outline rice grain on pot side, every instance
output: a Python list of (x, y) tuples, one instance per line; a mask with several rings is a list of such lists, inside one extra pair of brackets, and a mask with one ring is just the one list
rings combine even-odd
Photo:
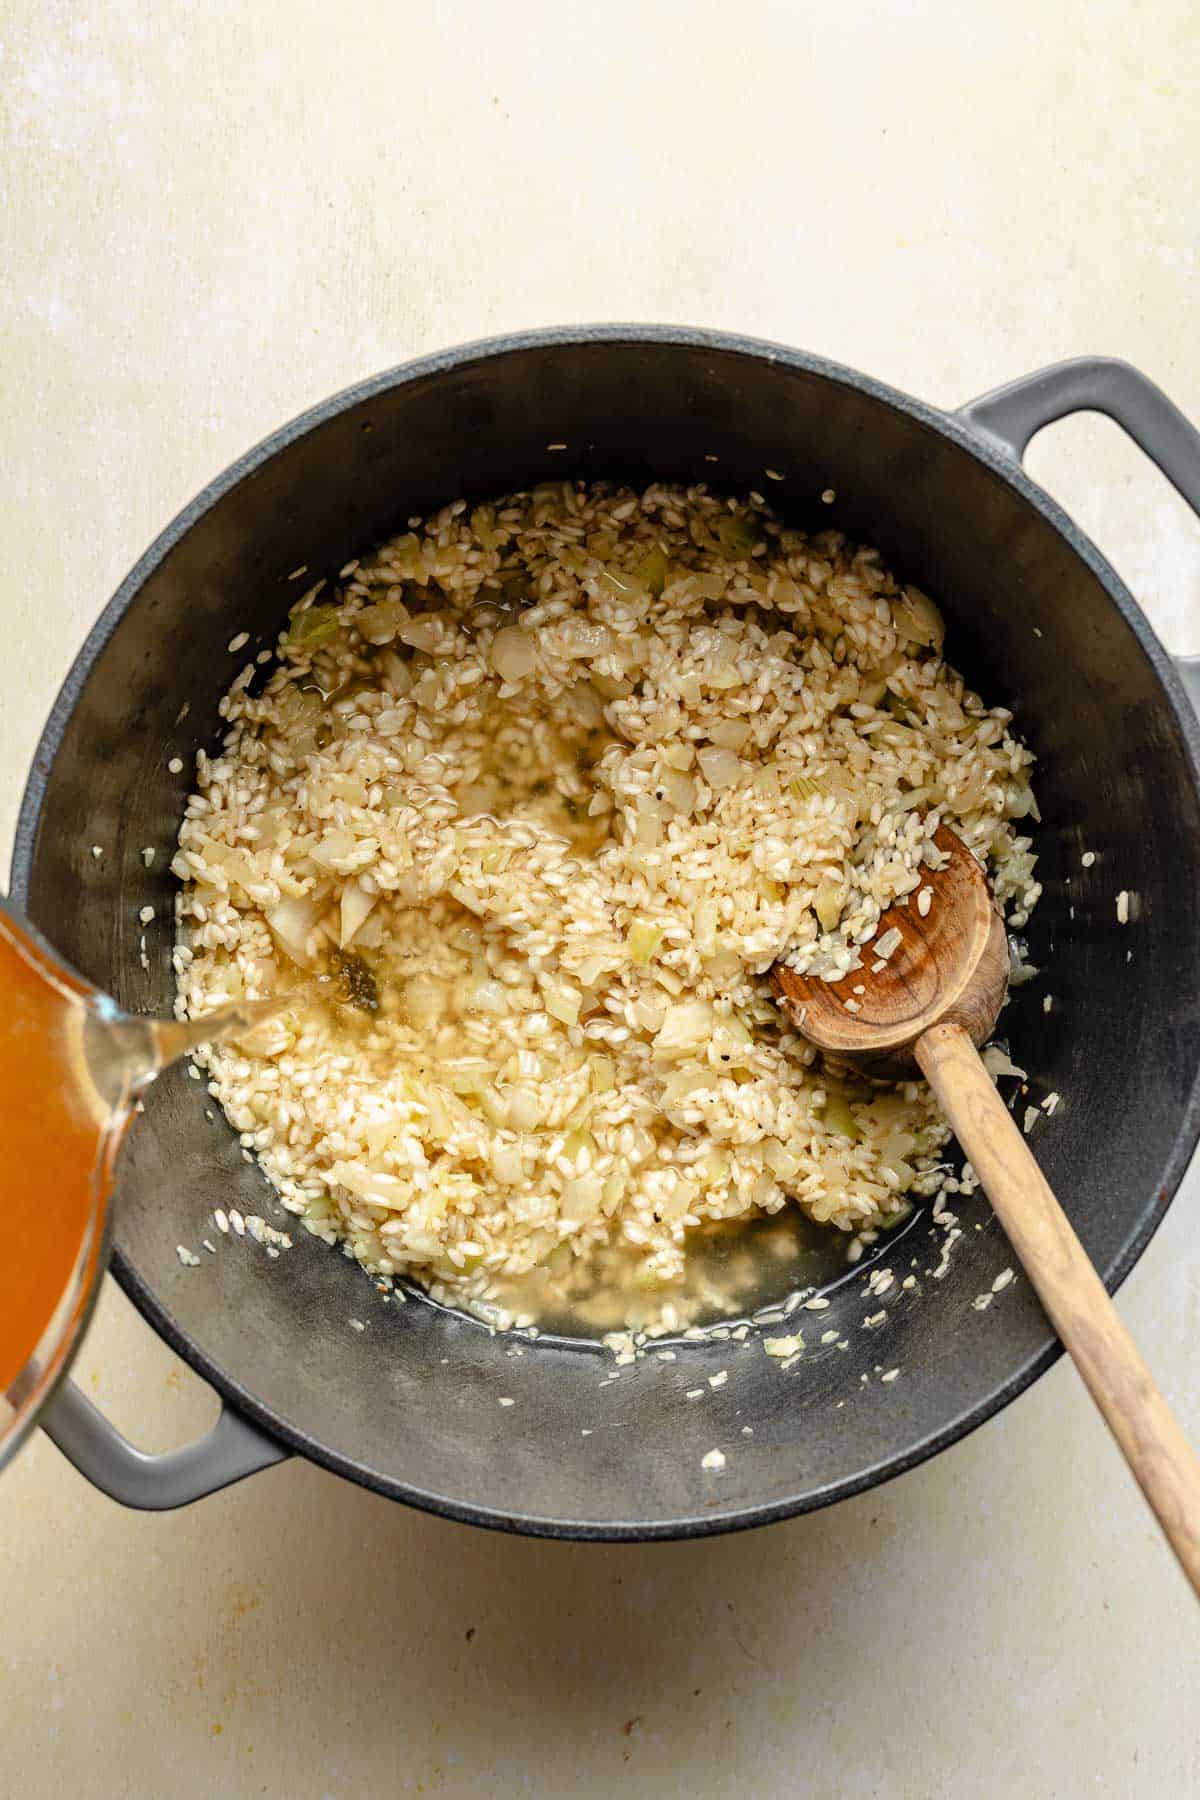
[(943, 818), (986, 860), (998, 897), (1022, 922), (1040, 894), (1025, 819), (1036, 816), (1028, 751), (942, 657), (943, 623), (931, 601), (832, 530), (810, 536), (780, 525), (764, 506), (661, 485), (644, 492), (558, 482), (473, 510), (458, 501), (309, 591), (294, 608), (261, 694), (250, 662), (221, 704), (228, 730), (218, 757), (201, 755), (177, 850), (179, 1011), (195, 1017), (233, 997), (295, 989), (298, 1005), (239, 1043), (206, 1052), (212, 1090), (292, 1212), (379, 1276), (407, 1275), (502, 1326), (515, 1322), (507, 1282), (543, 1268), (566, 1289), (581, 1268), (619, 1247), (648, 1291), (670, 1302), (695, 1227), (798, 1206), (813, 1220), (853, 1235), (891, 1224), (939, 1180), (935, 1165), (949, 1134), (924, 1084), (877, 1088), (826, 1064), (782, 1022), (763, 978), (777, 956), (829, 975), (857, 967), (884, 908), (906, 895), (918, 906), (929, 841)]

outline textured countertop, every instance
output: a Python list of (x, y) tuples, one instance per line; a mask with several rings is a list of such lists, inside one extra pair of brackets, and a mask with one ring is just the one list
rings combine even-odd
[[(1129, 357), (1200, 418), (1198, 16), (1187, 0), (957, 3), (524, 1), (502, 8), (263, 0), (256, 6), (10, 0), (0, 27), (1, 620), (0, 842), (9, 843), (24, 772), (60, 677), (101, 604), (156, 531), (217, 470), (290, 414), (361, 375), (438, 346), (518, 326), (603, 318), (671, 320), (739, 329), (826, 353), (945, 405), (1060, 356), (1095, 350)], [(0, 1793), (42, 1797), (443, 1795), (950, 1796), (1181, 1795), (1200, 1792), (1200, 1647), (1195, 1606), (1069, 1367), (1060, 1365), (1000, 1418), (931, 1464), (850, 1504), (767, 1531), (690, 1545), (597, 1548), (505, 1539), (411, 1513), (295, 1461), (174, 1516), (135, 1516), (100, 1497), (38, 1436), (0, 1481)], [(1200, 650), (1200, 532), (1167, 486), (1107, 422), (1085, 418), (1045, 433), (1029, 464), (1117, 564), (1171, 648)], [(215, 1414), (214, 1400), (109, 1285), (76, 1370), (90, 1395), (147, 1449), (187, 1441)], [(1200, 1439), (1200, 1293), (1193, 1237), (1200, 1193), (1195, 1170), (1120, 1302), (1193, 1439)]]

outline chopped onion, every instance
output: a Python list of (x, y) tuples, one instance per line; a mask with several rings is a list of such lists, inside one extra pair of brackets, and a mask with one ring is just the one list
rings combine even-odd
[(378, 1157), (384, 1150), (399, 1146), (412, 1130), (410, 1117), (406, 1114), (390, 1114), (370, 1119), (365, 1125), (363, 1134), (371, 1157)]
[(751, 733), (750, 723), (743, 719), (719, 720), (709, 728), (708, 735), (712, 743), (736, 751), (742, 749)]
[(447, 1097), (438, 1085), (430, 1084), (426, 1091), (426, 1106), (429, 1132), (434, 1141), (443, 1142), (451, 1135), (453, 1124), (447, 1102)]
[(901, 640), (932, 648), (940, 653), (944, 642), (945, 626), (940, 612), (931, 600), (917, 589), (911, 586), (904, 589), (902, 598), (894, 602), (892, 608), (893, 624)]
[(904, 1155), (912, 1148), (914, 1140), (910, 1131), (912, 1108), (897, 1092), (876, 1091), (869, 1104), (868, 1115), (871, 1125), (891, 1140), (903, 1135), (905, 1142)]
[(482, 1093), (490, 1081), (490, 1071), (486, 1062), (474, 1062), (464, 1061), (447, 1069), (447, 1082), (452, 1092), (459, 1095), (474, 1095)]
[(507, 1090), (505, 1097), (509, 1124), (514, 1129), (523, 1131), (532, 1130), (541, 1123), (541, 1108), (535, 1095), (531, 1089), (521, 1086), (514, 1086)]
[(654, 1040), (655, 1057), (669, 1057), (702, 1045), (712, 1034), (715, 1022), (711, 1005), (702, 1001), (689, 1001), (670, 1007), (662, 1026)]
[(569, 1026), (575, 1026), (578, 1022), (582, 996), (574, 990), (566, 987), (545, 990), (544, 997), (545, 1009), (552, 1017)]
[(360, 839), (350, 832), (339, 828), (334, 828), (325, 832), (319, 841), (310, 852), (313, 861), (326, 870), (345, 872), (344, 865), (352, 863), (360, 867), (371, 861), (378, 846), (375, 839)]
[(661, 843), (662, 833), (662, 823), (657, 813), (643, 805), (638, 808), (635, 827), (635, 844), (640, 848), (656, 848)]
[(994, 1077), (1011, 1077), (1026, 1080), (1027, 1072), (1015, 1064), (1004, 1050), (997, 1043), (986, 1047), (980, 1055), (986, 1070)]
[(414, 533), (408, 533), (394, 540), (388, 547), (387, 555), (390, 565), (403, 577), (417, 581), (424, 586), (428, 581), (428, 572), (424, 565), (421, 542)]
[(669, 767), (663, 775), (663, 788), (668, 800), (680, 815), (690, 815), (694, 808), (696, 799), (696, 787), (694, 779), (689, 773)]
[(466, 996), (465, 1005), (467, 1010), (495, 1015), (504, 1014), (508, 1009), (508, 991), (501, 982), (489, 978), (483, 978), (472, 983)]
[(358, 883), (350, 883), (343, 888), (340, 900), (340, 916), (339, 947), (344, 949), (352, 943), (379, 899), (379, 895), (366, 893)]
[(718, 1020), (713, 1036), (713, 1048), (722, 1065), (744, 1065), (749, 1059), (754, 1047), (753, 1036), (742, 1020), (734, 1014)]
[(275, 939), (293, 961), (305, 967), (312, 965), (308, 946), (310, 937), (317, 922), (318, 908), (316, 903), (306, 898), (286, 897), (265, 914), (266, 921)]
[(491, 659), (493, 667), (503, 682), (516, 682), (531, 673), (536, 664), (536, 651), (531, 635), (519, 626), (507, 626), (497, 633), (491, 646)]
[(355, 617), (354, 624), (365, 641), (377, 647), (391, 643), (410, 618), (409, 610), (398, 600), (387, 599), (365, 608)]
[(785, 1180), (794, 1179), (801, 1167), (800, 1159), (788, 1146), (776, 1139), (767, 1138), (763, 1142), (763, 1159), (776, 1177)]
[(502, 1143), (494, 1143), (491, 1148), (490, 1159), (493, 1175), (502, 1185), (513, 1186), (520, 1184), (524, 1178), (523, 1160), (518, 1146)]
[(707, 977), (718, 987), (725, 987), (742, 973), (742, 959), (735, 950), (715, 951), (704, 957), (704, 970)]
[(488, 1121), (497, 1129), (506, 1127), (508, 1122), (507, 1103), (494, 1086), (489, 1086), (482, 1090), (479, 1097), (479, 1105)]
[(1040, 823), (1041, 817), (1032, 788), (1025, 782), (1014, 780), (1008, 784), (1006, 793), (1005, 816), (1012, 821), (1030, 816)]
[(572, 970), (583, 989), (593, 989), (605, 974), (618, 966), (619, 958), (612, 952), (605, 952), (582, 959)]
[(412, 1197), (410, 1184), (397, 1177), (354, 1162), (335, 1162), (330, 1169), (331, 1180), (359, 1197), (379, 1206), (396, 1210), (406, 1210)]
[(383, 914), (374, 911), (365, 925), (360, 925), (354, 935), (354, 941), (360, 950), (378, 950), (383, 942)]
[(736, 783), (742, 770), (742, 764), (734, 752), (723, 747), (705, 747), (698, 752), (697, 761), (704, 778), (714, 790), (724, 789)]
[(604, 1181), (602, 1200), (602, 1205), (606, 1215), (612, 1216), (624, 1195), (626, 1182), (625, 1175), (619, 1170), (613, 1170)]
[(419, 651), (430, 653), (436, 650), (442, 639), (444, 628), (444, 619), (441, 612), (417, 616), (401, 624), (397, 634), (404, 643)]
[(698, 1091), (711, 1088), (715, 1077), (709, 1072), (690, 1069), (683, 1071), (677, 1071), (665, 1076), (661, 1098), (661, 1105), (668, 1110)]
[(600, 1211), (604, 1190), (604, 1182), (599, 1176), (589, 1175), (578, 1176), (565, 1187), (560, 1210), (561, 1219), (572, 1225), (583, 1225), (591, 1222)]
[(644, 600), (647, 590), (635, 572), (632, 573), (616, 567), (608, 566), (599, 575), (599, 584), (615, 597), (625, 599), (640, 598)]
[(657, 1032), (661, 1026), (666, 1013), (668, 1002), (663, 995), (650, 992), (639, 996), (638, 1000), (633, 1001), (629, 1009), (631, 1021), (639, 1030), (651, 1035)]

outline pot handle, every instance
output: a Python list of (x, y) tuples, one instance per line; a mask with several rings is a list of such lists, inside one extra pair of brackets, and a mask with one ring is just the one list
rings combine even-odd
[(126, 1440), (72, 1381), (64, 1382), (38, 1422), (60, 1451), (96, 1488), (123, 1505), (141, 1510), (162, 1511), (186, 1505), (287, 1458), (291, 1452), (224, 1405), (215, 1427), (203, 1438), (178, 1450), (156, 1455), (141, 1452)]
[[(1194, 512), (1200, 515), (1200, 433), (1157, 385), (1131, 365), (1115, 358), (1087, 357), (1063, 361), (998, 387), (959, 409), (957, 416), (998, 450), (1019, 462), (1031, 438), (1043, 427), (1077, 411), (1098, 411), (1118, 423), (1166, 476)], [(1194, 707), (1200, 714), (1200, 656), (1174, 658), (1180, 678)]]

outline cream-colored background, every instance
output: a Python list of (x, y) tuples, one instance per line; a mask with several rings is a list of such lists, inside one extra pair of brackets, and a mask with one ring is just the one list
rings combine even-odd
[[(150, 538), (211, 474), (293, 412), (364, 373), (433, 347), (515, 326), (597, 318), (666, 319), (737, 328), (823, 351), (947, 405), (1066, 353), (1125, 354), (1200, 418), (1198, 17), (1189, 0), (720, 2), (539, 0), (453, 5), (9, 0), (0, 17), (1, 610), (0, 841), (9, 842), (22, 776), (57, 684), (94, 613)], [(39, 1437), (0, 1482), (0, 1792), (40, 1797), (470, 1795), (1174, 1796), (1200, 1792), (1196, 1609), (1070, 1371), (1060, 1366), (1008, 1413), (932, 1465), (842, 1508), (765, 1532), (701, 1544), (623, 1549), (510, 1541), (410, 1513), (297, 1463), (171, 1517), (136, 1517), (99, 1498)], [(1030, 463), (1112, 556), (1173, 648), (1200, 649), (1200, 533), (1169, 490), (1111, 428), (1093, 419), (1048, 432)], [(147, 1448), (184, 1441), (213, 1415), (213, 1400), (109, 1286), (78, 1368), (88, 1391)], [(1121, 1298), (1184, 1421), (1200, 1439), (1195, 1177)]]

